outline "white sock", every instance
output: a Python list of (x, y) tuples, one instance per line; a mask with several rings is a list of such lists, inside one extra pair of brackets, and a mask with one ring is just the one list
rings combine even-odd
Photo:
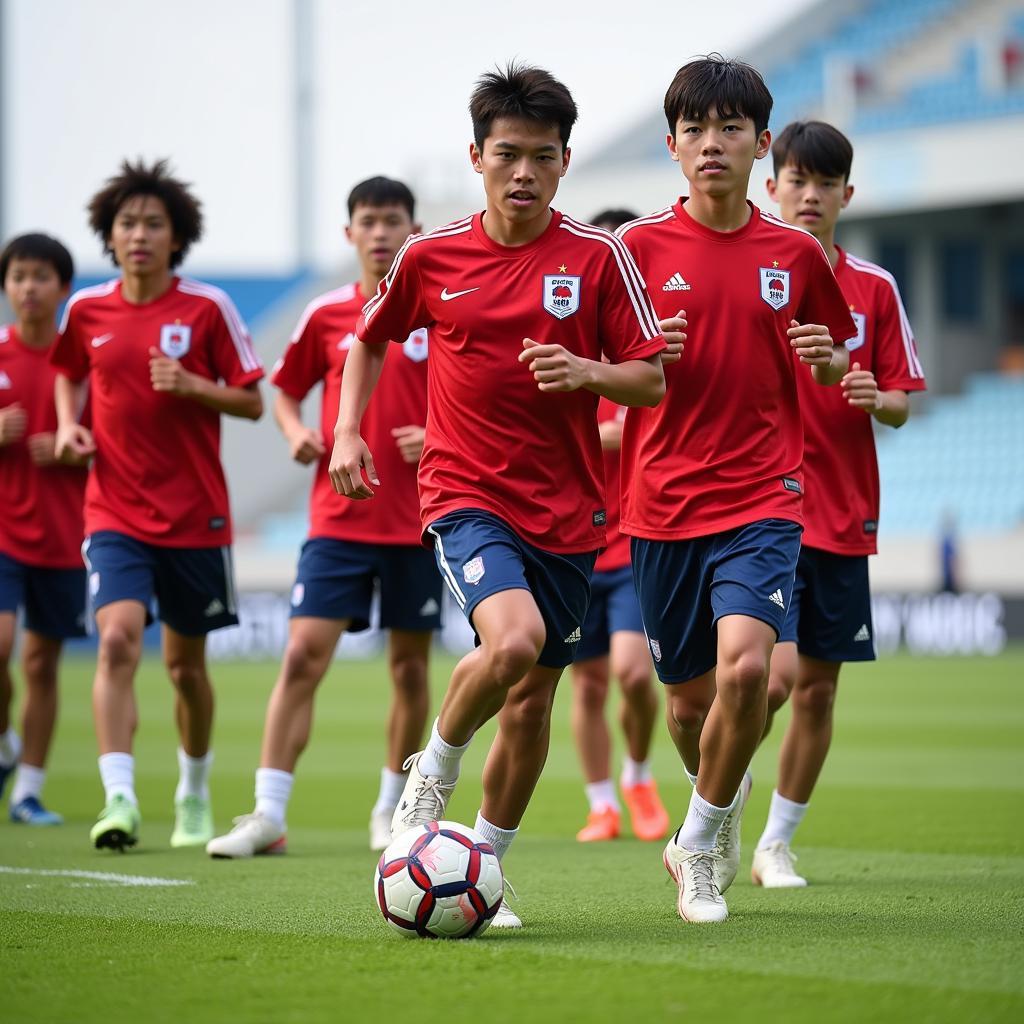
[(635, 761), (627, 756), (624, 759), (620, 778), (620, 782), (623, 787), (630, 787), (652, 781), (652, 774), (650, 760), (640, 761)]
[(292, 773), (270, 768), (257, 768), (255, 776), (255, 784), (256, 812), (264, 815), (280, 827), (284, 828), (287, 808), (294, 780)]
[(112, 752), (100, 756), (98, 761), (101, 779), (105, 792), (105, 798), (108, 804), (115, 796), (121, 795), (137, 806), (138, 802), (134, 789), (134, 759), (131, 754), (123, 752)]
[(438, 729), (439, 719), (435, 719), (427, 746), (420, 758), (418, 769), (422, 775), (439, 777), (446, 783), (454, 782), (458, 779), (461, 759), (469, 746), (469, 742), (461, 746), (449, 744), (440, 735)]
[(385, 766), (381, 771), (381, 777), (379, 793), (372, 811), (373, 815), (393, 812), (397, 806), (404, 788), (407, 778), (407, 773), (392, 771)]
[(487, 821), (479, 811), (473, 828), (494, 848), (499, 861), (501, 861), (518, 833), (518, 828), (507, 830), (500, 828)]
[(194, 796), (209, 801), (208, 777), (213, 758), (213, 752), (209, 751), (201, 757), (191, 757), (179, 746), (177, 753), (179, 768), (179, 779), (175, 792), (175, 800), (179, 801), (188, 796)]
[(19, 737), (13, 727), (9, 727), (4, 733), (0, 734), (0, 765), (7, 767), (14, 765), (19, 759), (22, 745)]
[(781, 796), (777, 791), (773, 789), (768, 818), (764, 831), (757, 845), (759, 849), (766, 848), (770, 843), (781, 840), (790, 846), (793, 837), (806, 812), (809, 805), (795, 802)]
[(619, 811), (620, 807), (614, 784), (610, 778), (599, 782), (587, 784), (585, 790), (589, 803), (591, 812), (596, 812), (607, 809)]
[(675, 841), (678, 845), (689, 850), (711, 851), (714, 847), (717, 834), (725, 818), (729, 812), (731, 806), (721, 807), (711, 804), (702, 798), (695, 788), (691, 796), (688, 811), (683, 824), (676, 834)]
[(684, 772), (689, 781), (691, 785), (695, 788), (697, 783), (697, 774), (691, 774), (689, 770), (684, 766)]
[(17, 768), (9, 805), (14, 807), (28, 797), (40, 798), (47, 770), (21, 762)]

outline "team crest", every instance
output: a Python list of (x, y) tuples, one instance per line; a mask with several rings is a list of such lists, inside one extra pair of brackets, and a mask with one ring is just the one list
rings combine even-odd
[(464, 564), (463, 569), (464, 579), (467, 584), (477, 584), (483, 576), (485, 572), (484, 562), (482, 556), (477, 556)]
[(581, 276), (545, 275), (543, 279), (543, 308), (560, 320), (565, 318), (577, 312), (580, 304)]
[(783, 270), (759, 267), (761, 298), (775, 310), (780, 310), (789, 302), (790, 292), (790, 274), (789, 270)]
[(662, 658), (662, 653), (659, 641), (649, 637), (649, 644), (655, 661), (660, 662)]
[(405, 355), (414, 362), (418, 363), (424, 361), (428, 355), (428, 332), (426, 328), (420, 328), (411, 333), (402, 346)]
[(160, 336), (160, 349), (168, 358), (179, 359), (186, 355), (190, 349), (191, 327), (179, 323), (162, 325)]
[(857, 328), (857, 333), (855, 337), (849, 339), (844, 343), (848, 351), (853, 351), (864, 345), (866, 338), (866, 315), (862, 313), (851, 311), (851, 316)]

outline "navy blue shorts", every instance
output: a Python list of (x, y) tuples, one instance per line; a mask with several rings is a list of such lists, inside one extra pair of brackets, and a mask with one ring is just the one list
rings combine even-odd
[(445, 582), (471, 624), (473, 610), (484, 599), (496, 593), (514, 589), (528, 590), (539, 608), (546, 628), (546, 641), (536, 663), (545, 667), (563, 668), (572, 663), (580, 639), (590, 597), (590, 580), (598, 552), (578, 554), (557, 554), (536, 547), (523, 540), (503, 520), (485, 511), (470, 509), (450, 513), (431, 524), (427, 530), (435, 545), (435, 556)]
[(632, 561), (646, 632), (660, 680), (664, 683), (682, 683), (705, 674), (717, 664), (717, 620), (725, 615), (740, 614), (764, 621), (780, 635), (791, 598), (802, 530), (798, 524), (769, 518), (717, 534), (681, 541), (632, 540)]
[(799, 654), (829, 662), (854, 662), (876, 660), (867, 557), (842, 555), (804, 546), (800, 553), (792, 598), (779, 642), (797, 642)]
[(86, 576), (84, 567), (76, 569), (38, 567), (27, 564), (0, 552), (0, 612), (16, 613), (23, 608), (23, 624), (26, 629), (51, 639), (69, 639), (86, 636)]
[(153, 601), (157, 604), (156, 618), (184, 636), (201, 636), (217, 629), (238, 624), (234, 573), (230, 547), (194, 548), (165, 547), (149, 544), (115, 531), (98, 531), (87, 538), (83, 551), (88, 572), (88, 593), (92, 615), (106, 605), (120, 600), (136, 600), (147, 609), (147, 624), (153, 620)]
[(627, 565), (615, 570), (594, 573), (591, 582), (591, 599), (583, 627), (581, 640), (576, 650), (575, 663), (605, 656), (609, 653), (611, 635), (618, 632), (644, 633), (643, 621), (631, 567)]
[(358, 632), (368, 628), (375, 587), (379, 585), (381, 598), (381, 628), (413, 631), (433, 631), (441, 625), (442, 583), (430, 551), (420, 546), (358, 543), (322, 537), (308, 539), (302, 547), (291, 597), (291, 617), (312, 617), (336, 620), (350, 619), (349, 631)]

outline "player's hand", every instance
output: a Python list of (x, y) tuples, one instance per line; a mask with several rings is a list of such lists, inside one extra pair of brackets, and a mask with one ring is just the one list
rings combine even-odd
[(667, 318), (659, 322), (662, 334), (668, 346), (661, 354), (661, 359), (663, 366), (680, 361), (686, 338), (685, 329), (687, 325), (685, 310), (681, 310), (673, 317)]
[(402, 458), (407, 463), (413, 464), (418, 463), (423, 450), (425, 434), (425, 428), (417, 425), (407, 425), (392, 429), (391, 433), (395, 440)]
[(371, 452), (361, 436), (357, 434), (336, 434), (329, 467), (329, 477), (336, 493), (355, 500), (365, 500), (373, 497), (374, 492), (363, 479), (362, 472), (365, 468), (366, 476), (372, 484), (379, 486), (380, 482), (377, 476)]
[(813, 366), (822, 366), (827, 367), (831, 365), (834, 346), (834, 342), (826, 326), (811, 324), (800, 325), (796, 320), (791, 320), (787, 333), (791, 341), (791, 346), (799, 357), (801, 362)]
[(185, 397), (195, 393), (195, 375), (186, 370), (178, 360), (168, 358), (152, 346), (149, 350), (151, 383), (154, 391), (172, 394)]
[(54, 446), (56, 459), (64, 464), (79, 466), (86, 464), (91, 457), (96, 454), (96, 445), (90, 430), (78, 423), (73, 423), (66, 427), (59, 428), (55, 436)]
[(869, 413), (874, 412), (881, 408), (881, 394), (878, 388), (877, 382), (872, 372), (868, 370), (862, 370), (859, 363), (854, 363), (851, 369), (842, 379), (840, 383), (845, 397), (850, 406), (862, 409)]
[(307, 465), (317, 461), (326, 453), (326, 448), (320, 431), (304, 426), (288, 437), (291, 459), (303, 465)]
[(27, 414), (25, 410), (19, 403), (15, 402), (0, 410), (0, 446), (6, 445), (21, 439), (24, 434), (27, 423)]
[(57, 463), (55, 445), (56, 435), (51, 432), (44, 432), (31, 435), (27, 438), (27, 445), (32, 462), (38, 467), (48, 467)]
[(518, 357), (520, 362), (528, 364), (528, 368), (538, 383), (538, 390), (545, 392), (569, 392), (577, 390), (586, 382), (585, 361), (557, 344), (541, 344), (529, 338), (523, 338), (523, 350)]

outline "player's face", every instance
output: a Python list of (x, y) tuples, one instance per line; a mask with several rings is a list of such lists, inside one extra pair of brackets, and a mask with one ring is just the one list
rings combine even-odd
[(358, 204), (354, 210), (350, 224), (345, 230), (348, 241), (356, 248), (358, 259), (363, 270), (380, 278), (386, 275), (398, 251), (410, 234), (419, 230), (420, 226), (414, 223), (406, 208), (400, 204), (377, 206)]
[(772, 138), (767, 130), (758, 133), (752, 120), (747, 117), (720, 118), (713, 108), (701, 121), (681, 118), (677, 121), (675, 134), (666, 136), (670, 156), (679, 163), (692, 190), (711, 196), (720, 196), (741, 190), (745, 196), (754, 159), (764, 158), (769, 149)]
[(511, 223), (526, 223), (546, 213), (569, 164), (571, 150), (563, 147), (557, 126), (543, 126), (517, 118), (498, 118), (493, 123), (481, 151), (474, 142), (469, 149), (473, 168), (483, 177), (488, 209), (498, 212)]
[(788, 162), (780, 171), (778, 179), (768, 179), (767, 186), (769, 196), (779, 204), (781, 217), (787, 222), (804, 228), (817, 237), (827, 236), (831, 237), (842, 209), (848, 205), (853, 193), (853, 187), (842, 177), (806, 172)]
[(53, 323), (58, 305), (67, 297), (69, 289), (61, 281), (56, 269), (49, 262), (32, 259), (15, 259), (10, 260), (4, 282), (4, 290), (15, 317), (21, 322), (44, 323)]
[(140, 195), (131, 197), (124, 202), (115, 216), (109, 242), (118, 264), (125, 272), (141, 276), (168, 272), (173, 254), (181, 247), (174, 236), (173, 225), (163, 201), (155, 196)]

